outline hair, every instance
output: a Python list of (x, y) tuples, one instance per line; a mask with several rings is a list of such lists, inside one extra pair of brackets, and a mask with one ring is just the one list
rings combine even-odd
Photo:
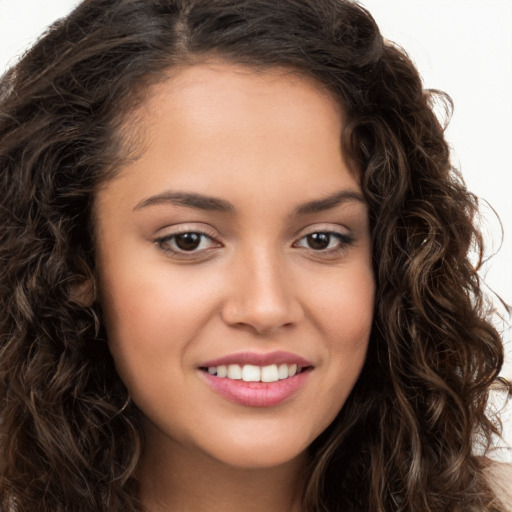
[(0, 509), (11, 512), (132, 512), (140, 510), (135, 470), (144, 444), (139, 412), (134, 404), (126, 405), (127, 391), (117, 375), (107, 344), (100, 303), (82, 304), (76, 290), (95, 276), (94, 223), (90, 215), (95, 191), (137, 153), (138, 141), (132, 135), (136, 108), (144, 101), (152, 84), (165, 79), (175, 66), (199, 63), (213, 58), (256, 69), (287, 68), (324, 85), (342, 106), (347, 122), (341, 143), (358, 175), (368, 205), (373, 247), (373, 267), (377, 288), (373, 326), (366, 363), (350, 397), (330, 427), (312, 444), (303, 504), (307, 512), (495, 511), (492, 494), (482, 474), (483, 462), (472, 453), (477, 434), (488, 444), (498, 428), (485, 414), (488, 393), (504, 362), (501, 339), (489, 321), (486, 302), (477, 273), (482, 257), (482, 239), (475, 225), (478, 204), (452, 165), (442, 123), (435, 116), (436, 101), (450, 110), (451, 100), (440, 92), (423, 90), (421, 77), (403, 50), (383, 39), (371, 15), (356, 3), (346, 0), (85, 0), (69, 16), (56, 22), (0, 81)]

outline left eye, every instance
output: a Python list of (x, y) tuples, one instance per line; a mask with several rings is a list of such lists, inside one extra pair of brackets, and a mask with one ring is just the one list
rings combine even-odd
[(160, 247), (171, 252), (189, 253), (210, 248), (216, 244), (211, 237), (204, 233), (196, 232), (185, 232), (160, 238), (157, 242)]
[(331, 232), (314, 232), (302, 237), (296, 244), (297, 247), (302, 247), (316, 251), (322, 251), (340, 248), (350, 244), (353, 241), (347, 235)]

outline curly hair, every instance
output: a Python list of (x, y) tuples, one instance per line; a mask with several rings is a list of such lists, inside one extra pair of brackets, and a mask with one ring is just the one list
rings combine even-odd
[(127, 133), (135, 124), (133, 113), (145, 98), (148, 88), (176, 66), (199, 62), (214, 57), (260, 70), (284, 66), (324, 84), (343, 107), (348, 122), (341, 142), (359, 176), (368, 205), (373, 245), (373, 268), (378, 291), (367, 361), (351, 395), (331, 426), (310, 447), (309, 475), (302, 500), (307, 512), (495, 511), (492, 494), (482, 475), (482, 463), (473, 453), (476, 434), (488, 442), (498, 429), (484, 414), (489, 390), (503, 363), (502, 341), (490, 323), (475, 264), (468, 258), (472, 249), (481, 257), (484, 245), (474, 222), (478, 205), (451, 164), (443, 127), (433, 112), (438, 99), (450, 110), (450, 99), (440, 92), (424, 90), (417, 71), (403, 50), (383, 39), (371, 15), (359, 5), (349, 0), (85, 0), (67, 18), (57, 21), (0, 81), (0, 509), (11, 512), (127, 512), (140, 510), (135, 469), (145, 442), (136, 405), (124, 406), (128, 393), (117, 375), (107, 345), (100, 304), (83, 305), (75, 290), (95, 274), (94, 223), (90, 213), (95, 191), (141, 148)]

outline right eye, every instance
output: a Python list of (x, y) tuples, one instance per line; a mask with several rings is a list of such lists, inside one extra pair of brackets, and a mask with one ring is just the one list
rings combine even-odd
[(176, 233), (158, 238), (155, 242), (161, 249), (168, 253), (185, 255), (188, 254), (195, 254), (218, 246), (219, 248), (220, 244), (207, 234), (202, 232), (186, 231), (188, 232)]

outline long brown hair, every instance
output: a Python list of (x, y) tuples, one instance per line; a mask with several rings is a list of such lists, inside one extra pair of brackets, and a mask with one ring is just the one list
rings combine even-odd
[(501, 367), (504, 356), (500, 337), (488, 320), (477, 271), (480, 262), (470, 262), (469, 251), (482, 255), (482, 239), (474, 224), (478, 204), (452, 165), (442, 126), (432, 111), (435, 100), (451, 105), (448, 96), (423, 89), (418, 73), (404, 52), (383, 38), (370, 14), (349, 0), (85, 0), (66, 18), (55, 23), (22, 60), (2, 77), (0, 94), (0, 505), (8, 512), (127, 512), (140, 510), (134, 473), (144, 443), (137, 407), (125, 404), (127, 395), (108, 351), (100, 304), (84, 305), (77, 299), (76, 289), (95, 273), (92, 204), (95, 190), (139, 150), (137, 141), (126, 136), (148, 88), (176, 66), (214, 57), (254, 68), (286, 67), (324, 84), (343, 107), (348, 123), (341, 142), (360, 178), (369, 209), (373, 244), (373, 265), (377, 285), (376, 308), (367, 361), (354, 390), (333, 424), (313, 443), (303, 507), (309, 512), (471, 511), (490, 512), (492, 496), (483, 479), (479, 459), (472, 455), (475, 434), (487, 439), (497, 430), (485, 413), (488, 392)]

